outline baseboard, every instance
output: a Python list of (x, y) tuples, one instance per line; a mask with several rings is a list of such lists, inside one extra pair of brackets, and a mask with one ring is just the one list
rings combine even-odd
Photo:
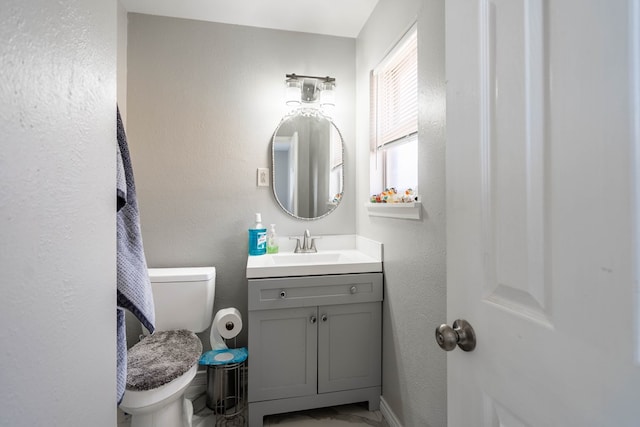
[(385, 419), (390, 427), (402, 427), (402, 425), (382, 395), (380, 398), (380, 410)]

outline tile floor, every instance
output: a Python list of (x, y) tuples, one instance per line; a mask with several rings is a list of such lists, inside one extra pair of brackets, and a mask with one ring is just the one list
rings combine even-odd
[[(271, 415), (264, 418), (264, 427), (282, 426), (295, 427), (352, 427), (356, 426), (367, 427), (389, 427), (379, 410), (373, 412), (367, 411), (367, 405), (362, 403), (310, 410), (284, 414)], [(201, 397), (193, 401), (196, 412), (193, 419), (193, 427), (212, 427), (216, 426), (245, 427), (245, 418), (241, 415), (233, 419), (223, 420), (216, 424), (212, 412), (204, 404)], [(118, 427), (129, 427), (131, 418), (119, 411), (118, 416)]]
[(310, 410), (285, 414), (272, 415), (264, 418), (264, 427), (280, 426), (301, 427), (344, 427), (363, 426), (388, 427), (388, 425), (379, 411), (369, 412), (366, 404), (353, 404), (340, 406)]

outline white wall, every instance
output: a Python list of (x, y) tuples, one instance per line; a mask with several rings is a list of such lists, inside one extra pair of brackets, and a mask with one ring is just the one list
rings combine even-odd
[[(234, 305), (246, 315), (247, 285), (245, 274), (247, 251), (247, 229), (253, 222), (255, 212), (261, 212), (263, 224), (275, 223), (280, 236), (301, 235), (306, 227), (314, 234), (355, 234), (355, 110), (355, 39), (350, 39), (129, 13), (128, 54), (128, 117), (127, 130), (139, 199), (143, 237), (148, 264), (152, 267), (216, 265), (218, 271), (215, 310)], [(343, 202), (330, 216), (317, 221), (298, 220), (282, 212), (269, 187), (256, 187), (256, 167), (270, 167), (270, 139), (286, 109), (283, 104), (285, 73), (334, 76), (337, 80), (337, 108), (335, 120), (346, 141), (346, 172), (345, 195)], [(206, 349), (208, 343), (208, 332), (201, 335)], [(246, 342), (244, 332), (239, 343)]]
[(127, 102), (126, 98), (127, 94), (127, 56), (128, 34), (128, 14), (126, 10), (119, 0), (117, 0), (117, 100), (122, 120), (126, 131), (127, 107)]
[[(357, 233), (384, 242), (385, 297), (383, 316), (383, 398), (403, 426), (446, 426), (446, 356), (433, 339), (435, 327), (446, 321), (445, 216), (445, 87), (444, 60), (444, 2), (437, 0), (381, 0), (357, 39), (357, 195)], [(419, 112), (419, 185), (423, 206), (423, 219), (419, 221), (401, 220), (368, 216), (362, 204), (369, 197), (369, 115), (369, 73), (416, 19), (418, 23)]]
[(0, 11), (0, 100), (0, 133), (2, 137), (0, 156), (0, 279), (2, 285), (2, 306), (0, 313), (0, 424), (4, 426), (114, 426), (116, 422), (115, 337), (115, 197), (116, 2), (103, 0), (55, 2), (44, 0), (5, 0)]

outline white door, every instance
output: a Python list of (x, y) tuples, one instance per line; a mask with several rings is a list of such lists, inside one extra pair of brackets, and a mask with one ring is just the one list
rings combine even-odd
[(288, 211), (297, 214), (298, 212), (297, 200), (298, 174), (298, 133), (296, 130), (291, 137), (283, 136), (274, 136), (273, 157), (274, 178), (273, 182), (279, 203)]
[(639, 0), (446, 0), (447, 143), (447, 241), (448, 323), (463, 317), (476, 329), (477, 348), (469, 353), (456, 348), (448, 354), (448, 422), (450, 427), (501, 426), (640, 426), (639, 238), (640, 134)]

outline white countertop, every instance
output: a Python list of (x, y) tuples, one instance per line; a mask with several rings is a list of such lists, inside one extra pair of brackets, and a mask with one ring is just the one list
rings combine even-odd
[(248, 256), (246, 271), (246, 277), (250, 279), (255, 278), (285, 277), (315, 275), (382, 272), (382, 243), (356, 235), (341, 235), (337, 236), (319, 236), (316, 242), (317, 253), (294, 253), (295, 241), (285, 237), (279, 237), (280, 252), (276, 254), (268, 254), (256, 256)]

